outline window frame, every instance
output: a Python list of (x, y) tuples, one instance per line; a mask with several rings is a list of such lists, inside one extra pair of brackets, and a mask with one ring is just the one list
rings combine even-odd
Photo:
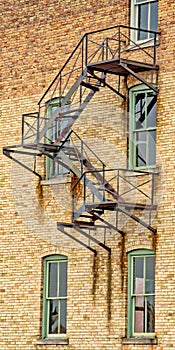
[[(140, 84), (130, 88), (129, 93), (129, 128), (128, 157), (129, 164), (128, 165), (129, 169), (139, 170), (152, 169), (156, 167), (156, 129), (157, 109), (158, 108), (156, 108), (155, 125), (150, 127), (146, 126), (140, 129), (135, 127), (135, 101), (136, 95), (145, 93), (143, 94), (147, 95), (148, 93), (152, 93), (156, 94), (153, 90), (149, 89), (146, 85), (142, 84)], [(137, 154), (136, 156), (137, 151), (136, 146), (137, 148), (136, 136), (137, 136), (139, 132), (145, 132), (146, 134), (146, 165), (137, 166), (136, 162), (137, 160)], [(149, 159), (148, 160), (149, 152), (149, 132), (153, 131), (151, 132), (155, 131), (155, 149), (154, 147), (155, 155), (155, 162), (154, 164), (150, 164), (148, 163)], [(145, 124), (147, 123), (148, 117), (147, 112), (146, 114), (145, 120)], [(157, 107), (157, 101), (156, 102), (156, 107)]]
[[(49, 333), (49, 304), (51, 299), (58, 300), (66, 300), (66, 309), (67, 307), (67, 294), (63, 297), (58, 296), (56, 297), (49, 297), (48, 295), (49, 283), (48, 284), (49, 278), (49, 264), (51, 263), (55, 263), (68, 262), (68, 258), (66, 256), (57, 254), (55, 255), (51, 255), (44, 258), (44, 262), (43, 265), (44, 269), (43, 274), (43, 301), (42, 322), (42, 339), (50, 339), (63, 338), (67, 336), (67, 332), (63, 333), (59, 332), (56, 334)], [(67, 289), (67, 277), (68, 265), (66, 265), (66, 291)], [(60, 329), (60, 313), (58, 316), (58, 323)], [(59, 276), (59, 268), (57, 272)]]
[[(69, 174), (70, 172), (67, 168), (57, 162), (53, 162), (55, 161), (47, 157), (46, 158), (46, 180), (52, 179), (57, 177)], [(46, 107), (47, 113), (46, 111), (47, 117), (49, 120), (52, 114), (52, 108), (54, 107), (58, 107), (60, 103), (60, 99), (59, 97), (55, 97), (50, 100), (46, 102)], [(50, 128), (47, 132), (47, 142), (48, 144), (50, 139), (51, 140), (54, 142), (55, 140), (56, 139), (52, 138), (52, 128)], [(69, 109), (70, 102), (68, 101), (65, 107), (65, 108), (68, 107)], [(58, 123), (58, 121), (54, 121), (54, 123)], [(65, 118), (65, 120), (69, 119), (69, 117), (67, 118)], [(56, 168), (54, 171), (53, 168), (56, 167)]]
[[(134, 278), (133, 267), (133, 258), (136, 257), (142, 257), (144, 258), (153, 256), (156, 257), (155, 255), (155, 251), (147, 249), (137, 249), (139, 250), (134, 250), (128, 253), (128, 307), (127, 314), (128, 318), (127, 331), (127, 337), (130, 338), (151, 338), (155, 336), (155, 331), (153, 332), (134, 332), (134, 325), (135, 327), (134, 318), (134, 296), (133, 289)], [(154, 262), (154, 293), (147, 293), (143, 294), (145, 299), (148, 294), (154, 296), (154, 308), (155, 306), (155, 260)], [(154, 319), (154, 325), (155, 323), (155, 317)]]
[[(131, 0), (130, 20), (130, 21), (130, 23), (131, 27), (140, 29), (139, 28), (138, 26), (139, 24), (139, 13), (138, 15), (139, 10), (139, 6), (143, 4), (148, 4), (148, 13), (149, 11), (148, 20), (148, 25), (147, 30), (146, 27), (145, 30), (151, 31), (152, 30), (150, 27), (150, 21), (151, 15), (150, 17), (151, 11), (150, 4), (154, 2), (157, 2), (158, 5), (158, 0), (142, 0), (138, 3), (135, 2), (138, 0)], [(139, 30), (132, 30), (131, 28), (130, 36), (132, 41), (136, 43), (142, 43), (154, 40), (154, 35), (152, 38), (150, 32), (147, 32), (147, 38), (143, 39), (139, 39), (138, 37), (139, 33)], [(157, 12), (157, 23), (158, 21), (158, 10)], [(155, 31), (159, 30), (158, 29), (157, 27)], [(141, 28), (142, 29), (144, 29), (145, 28)], [(158, 28), (158, 25), (157, 26)]]

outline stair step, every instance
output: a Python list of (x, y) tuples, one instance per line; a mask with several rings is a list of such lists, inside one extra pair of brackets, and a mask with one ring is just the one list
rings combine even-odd
[(91, 83), (87, 83), (83, 81), (82, 81), (80, 85), (90, 89), (97, 92), (98, 90), (99, 92), (99, 88), (96, 86), (89, 84)]

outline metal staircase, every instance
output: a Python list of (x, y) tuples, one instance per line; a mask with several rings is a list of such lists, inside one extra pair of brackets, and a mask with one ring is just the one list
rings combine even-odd
[[(121, 233), (117, 227), (102, 219), (102, 214), (107, 211), (121, 212), (146, 227), (155, 234), (156, 230), (133, 214), (129, 213), (130, 209), (146, 210), (150, 211), (156, 209), (153, 203), (153, 194), (149, 197), (149, 204), (141, 203), (130, 203), (123, 198), (123, 193), (119, 195), (119, 188), (115, 189), (108, 172), (115, 173), (115, 169), (105, 169), (105, 165), (95, 154), (71, 129), (74, 123), (80, 116), (92, 99), (94, 95), (106, 87), (123, 99), (127, 99), (121, 91), (121, 78), (126, 79), (130, 74), (156, 92), (158, 91), (153, 83), (144, 79), (140, 73), (147, 71), (158, 72), (158, 67), (156, 63), (156, 42), (158, 33), (153, 32), (153, 46), (151, 50), (144, 49), (130, 39), (130, 31), (139, 29), (123, 26), (115, 26), (85, 34), (41, 98), (38, 103), (38, 112), (22, 115), (22, 139), (19, 145), (3, 147), (4, 154), (37, 176), (42, 180), (42, 176), (37, 169), (37, 157), (47, 156), (53, 162), (61, 164), (77, 177), (77, 182), (72, 191), (72, 223), (58, 223), (59, 228), (64, 231), (63, 227), (85, 228), (89, 227), (98, 228), (95, 221), (100, 220), (104, 226), (110, 227)], [(138, 60), (138, 50), (127, 51), (131, 44), (133, 49), (138, 49), (142, 51), (142, 61)], [(25, 163), (23, 155), (33, 160), (33, 167), (29, 166), (27, 160)], [(77, 187), (82, 187), (82, 195), (77, 199)], [(54, 101), (54, 109), (48, 114), (49, 107)], [(152, 181), (151, 189), (153, 193), (154, 175), (150, 174)], [(118, 172), (116, 177), (113, 173), (112, 179), (117, 178), (119, 183), (120, 176)], [(147, 173), (139, 172), (138, 176), (145, 175)], [(111, 83), (109, 77), (115, 76)], [(91, 157), (87, 156), (87, 152), (91, 154)], [(87, 198), (91, 198), (90, 202)]]

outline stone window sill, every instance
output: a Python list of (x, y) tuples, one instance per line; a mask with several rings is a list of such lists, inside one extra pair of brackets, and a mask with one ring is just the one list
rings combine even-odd
[(50, 345), (52, 344), (55, 345), (53, 344), (58, 345), (68, 345), (69, 341), (68, 343), (68, 338), (66, 337), (61, 338), (61, 337), (59, 338), (52, 338), (38, 339), (36, 343), (38, 345)]
[(156, 345), (157, 343), (157, 338), (155, 337), (134, 337), (130, 338), (123, 338), (122, 340), (122, 344), (134, 344), (151, 345)]
[[(154, 39), (146, 39), (148, 40), (139, 41), (135, 43), (132, 43), (125, 48), (125, 51), (136, 50), (140, 49), (154, 46)], [(158, 39), (156, 39), (156, 46), (158, 46), (160, 44)]]

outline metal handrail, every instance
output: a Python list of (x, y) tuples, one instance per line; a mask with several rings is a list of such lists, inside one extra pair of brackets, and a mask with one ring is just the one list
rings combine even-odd
[[(121, 25), (117, 26), (114, 26), (98, 30), (88, 32), (82, 36), (82, 37), (69, 57), (58, 73), (53, 80), (41, 98), (38, 103), (38, 105), (40, 105), (42, 101), (61, 74), (70, 61), (73, 56), (78, 49), (82, 44), (82, 52), (85, 46), (85, 58), (83, 63), (82, 61), (82, 69), (83, 71), (83, 66), (85, 66), (88, 61), (88, 46), (89, 36), (95, 34), (109, 31), (113, 29), (118, 29), (118, 33), (115, 33), (112, 38), (117, 34), (122, 35), (139, 48), (143, 51), (149, 56), (150, 56), (154, 59), (154, 63), (156, 61), (155, 54), (156, 53), (154, 50), (154, 55), (152, 56), (142, 48), (139, 44), (135, 42), (126, 35), (120, 31), (122, 30), (120, 29), (126, 29), (130, 30), (141, 31), (149, 33), (154, 34), (154, 42), (158, 34), (159, 36), (161, 32), (155, 31), (154, 31), (138, 28)], [(101, 45), (100, 44), (96, 42), (97, 45)], [(83, 45), (85, 41), (86, 45)], [(156, 43), (157, 42), (153, 43), (156, 44)]]
[[(154, 188), (154, 180), (155, 176), (159, 174), (158, 172), (143, 171), (127, 169), (119, 168), (114, 168), (110, 169), (97, 169), (93, 171), (85, 171), (77, 181), (74, 185), (72, 189), (72, 198), (74, 198), (74, 193), (76, 188), (81, 181), (85, 182), (84, 183), (84, 185), (86, 181), (82, 180), (86, 178), (88, 174), (97, 173), (103, 173), (104, 176), (106, 172), (117, 171), (117, 173), (115, 177), (119, 179), (121, 177), (120, 172), (126, 172), (135, 173), (135, 176), (141, 176), (146, 175), (151, 176), (151, 178), (147, 183), (151, 182), (152, 186), (151, 187), (151, 195), (149, 196), (138, 188), (146, 184), (146, 182), (144, 182), (138, 186), (133, 185), (132, 183), (123, 177), (121, 178), (125, 181), (130, 184), (133, 188), (134, 189), (130, 189), (129, 192), (136, 190), (137, 190), (142, 194), (149, 199), (150, 199), (151, 204), (153, 204)], [(119, 193), (118, 194), (120, 197), (128, 192), (120, 193), (119, 188), (119, 183), (117, 187), (117, 189)], [(109, 183), (109, 181), (105, 180), (105, 177), (104, 179), (104, 184)]]

